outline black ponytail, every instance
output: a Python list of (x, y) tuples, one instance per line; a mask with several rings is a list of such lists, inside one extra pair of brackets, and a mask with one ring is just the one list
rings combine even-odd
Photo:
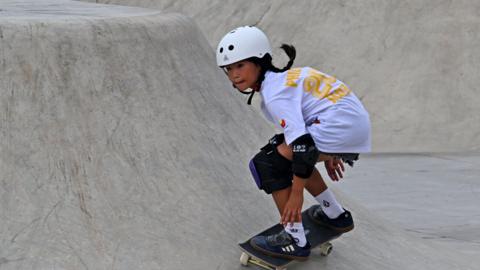
[[(260, 86), (265, 78), (266, 71), (271, 71), (277, 73), (285, 72), (290, 69), (293, 65), (294, 61), (296, 57), (296, 50), (294, 46), (286, 44), (282, 44), (281, 49), (283, 49), (289, 58), (287, 65), (281, 69), (274, 66), (272, 62), (272, 56), (269, 54), (267, 54), (262, 58), (253, 57), (246, 60), (252, 62), (261, 67), (261, 72), (257, 82)], [(255, 92), (254, 91), (243, 94), (251, 94), (247, 102), (248, 105), (251, 105), (251, 101)]]
[(271, 61), (271, 57), (270, 57), (269, 65), (266, 66), (268, 71), (269, 70), (278, 73), (280, 73), (289, 70), (293, 65), (294, 61), (296, 57), (296, 50), (294, 46), (293, 45), (284, 44), (279, 48), (283, 49), (289, 58), (289, 62), (287, 64), (284, 68), (280, 69), (274, 66), (273, 65)]
[(279, 48), (283, 49), (289, 58), (289, 60), (286, 66), (282, 68), (281, 69), (274, 66), (272, 62), (272, 56), (269, 54), (267, 54), (262, 58), (253, 57), (247, 60), (252, 62), (260, 66), (262, 71), (259, 77), (258, 82), (260, 84), (263, 82), (265, 73), (268, 71), (273, 71), (271, 72), (279, 73), (284, 72), (290, 69), (293, 65), (294, 61), (296, 57), (296, 50), (294, 46), (286, 44), (282, 44), (283, 45)]

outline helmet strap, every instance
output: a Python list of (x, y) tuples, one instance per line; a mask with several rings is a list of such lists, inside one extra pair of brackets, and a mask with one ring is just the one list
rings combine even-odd
[(242, 91), (237, 88), (236, 88), (234, 84), (231, 85), (241, 93), (246, 95), (250, 95), (247, 101), (247, 104), (250, 105), (251, 105), (252, 100), (255, 93), (260, 91), (260, 86), (258, 83), (251, 87), (252, 90), (247, 92)]
[(250, 105), (251, 105), (251, 102), (255, 93), (255, 91), (251, 91), (250, 93), (251, 93), (248, 99), (247, 104)]

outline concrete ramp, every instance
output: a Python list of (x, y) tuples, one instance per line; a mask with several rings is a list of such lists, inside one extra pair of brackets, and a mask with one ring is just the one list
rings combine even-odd
[(294, 2), (287, 0), (263, 1), (247, 0), (243, 1), (225, 0), (218, 1), (204, 0), (99, 0), (98, 2), (140, 6), (184, 13), (194, 18), (214, 48), (226, 32), (240, 25), (257, 25), (266, 31), (274, 48), (274, 57), (282, 67), (286, 62), (286, 57), (278, 48), (283, 43), (293, 44), (297, 49), (296, 66), (312, 66), (338, 77), (348, 84), (363, 101), (371, 115), (373, 135), (373, 151), (378, 152), (476, 152), (480, 151), (480, 98), (478, 94), (480, 82), (479, 72), (480, 68), (480, 2), (475, 0), (444, 1), (430, 0), (415, 1), (379, 0), (321, 1), (299, 0)]
[[(134, 8), (114, 7), (67, 1), (3, 1), (0, 13), (0, 264), (1, 270), (20, 269), (239, 269), (237, 243), (278, 220), (270, 198), (257, 191), (249, 175), (246, 165), (249, 159), (273, 132), (230, 86), (215, 65), (214, 53), (198, 27), (184, 16)], [(464, 259), (408, 236), (373, 216), (355, 203), (349, 203), (358, 223), (356, 231), (336, 241), (334, 253), (327, 259), (314, 254), (310, 261), (297, 267), (303, 269), (445, 269), (468, 269)]]
[[(183, 269), (187, 262), (197, 269), (205, 269), (237, 256), (236, 241), (261, 226), (250, 225), (250, 219), (259, 220), (264, 213), (259, 209), (250, 213), (248, 208), (257, 192), (251, 192), (252, 182), (245, 173), (249, 156), (271, 133), (241, 99), (235, 99), (230, 85), (224, 83), (222, 72), (214, 67), (214, 55), (202, 34), (192, 21), (180, 15), (67, 1), (9, 2), (9, 6), (2, 6), (1, 28), (0, 101), (0, 210), (0, 269)], [(222, 252), (212, 252), (212, 247), (218, 247)], [(92, 16), (88, 15), (91, 10), (96, 10)]]

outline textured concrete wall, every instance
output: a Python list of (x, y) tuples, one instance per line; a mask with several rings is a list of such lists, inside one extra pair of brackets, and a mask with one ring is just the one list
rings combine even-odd
[[(345, 81), (362, 99), (371, 115), (373, 126), (373, 151), (378, 152), (467, 152), (480, 150), (480, 79), (479, 75), (480, 65), (480, 2), (473, 0), (384, 1), (376, 0), (338, 1), (254, 1), (120, 0), (100, 0), (100, 2), (134, 5), (184, 13), (194, 18), (214, 48), (223, 35), (231, 29), (240, 25), (255, 24), (265, 30), (271, 39), (273, 46), (278, 47), (283, 43), (293, 43), (298, 51), (296, 65), (316, 67)], [(280, 64), (285, 63), (285, 57), (277, 49), (274, 54)]]
[[(236, 243), (247, 221), (237, 219), (247, 215), (246, 206), (252, 199), (247, 196), (237, 196), (251, 187), (252, 181), (246, 177), (246, 166), (250, 154), (257, 150), (259, 140), (264, 141), (271, 133), (270, 129), (255, 122), (257, 115), (225, 89), (232, 86), (224, 83), (222, 71), (207, 64), (214, 61), (214, 55), (202, 33), (192, 21), (180, 15), (125, 8), (116, 8), (66, 1), (38, 1), (32, 2), (11, 2), (1, 8), (0, 21), (0, 269), (184, 269), (184, 260), (193, 264), (192, 269), (208, 269), (213, 260), (216, 265), (237, 256)], [(259, 221), (263, 213), (256, 209), (248, 216)], [(210, 253), (212, 246), (220, 247), (224, 252)], [(222, 194), (231, 200), (225, 201), (213, 194)], [(246, 136), (241, 141), (235, 134)]]

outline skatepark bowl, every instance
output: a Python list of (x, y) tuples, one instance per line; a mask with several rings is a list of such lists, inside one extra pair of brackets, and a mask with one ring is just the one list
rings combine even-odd
[[(354, 168), (347, 168), (345, 179), (338, 183), (327, 181), (343, 205), (352, 211), (356, 225), (355, 230), (333, 241), (333, 252), (326, 258), (314, 252), (308, 261), (290, 265), (292, 269), (476, 269), (480, 266), (479, 157), (479, 98), (477, 94), (479, 62), (479, 5), (476, 1), (404, 3), (393, 1), (298, 1), (294, 4), (284, 1), (205, 1), (120, 1), (20, 0), (0, 0), (0, 269), (243, 269), (237, 244), (277, 222), (279, 218), (271, 198), (258, 191), (248, 171), (248, 162), (261, 146), (277, 131), (263, 119), (258, 109), (258, 96), (252, 106), (247, 106), (245, 97), (237, 93), (215, 63), (214, 47), (222, 35), (237, 25), (257, 24), (269, 34), (277, 56), (280, 43), (295, 39), (298, 52), (297, 65), (311, 65), (340, 76), (361, 97), (371, 115), (374, 139), (374, 153), (362, 156)], [(313, 199), (305, 195), (305, 208), (313, 204)], [(321, 14), (324, 21), (315, 23), (315, 13)]]

